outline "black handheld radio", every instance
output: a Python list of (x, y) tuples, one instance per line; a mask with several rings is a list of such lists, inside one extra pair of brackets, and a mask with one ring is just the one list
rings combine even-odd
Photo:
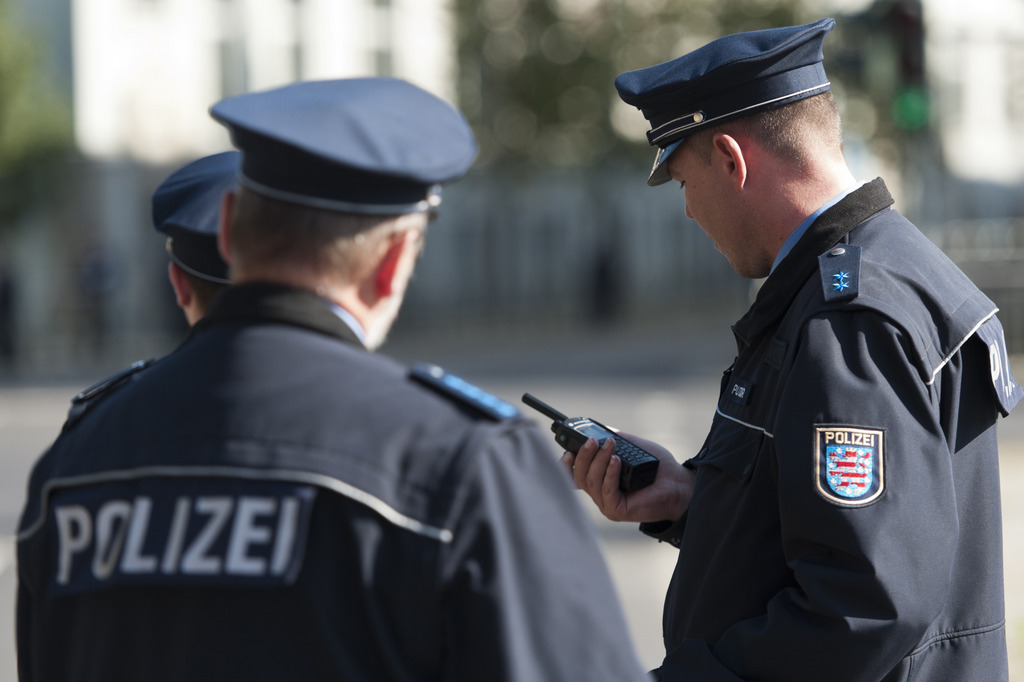
[(575, 454), (590, 436), (602, 443), (609, 437), (615, 440), (615, 454), (621, 459), (620, 489), (628, 492), (637, 490), (649, 485), (654, 481), (660, 461), (650, 453), (615, 433), (607, 427), (592, 419), (584, 417), (569, 417), (528, 393), (524, 393), (522, 399), (525, 404), (554, 420), (551, 429), (559, 446)]

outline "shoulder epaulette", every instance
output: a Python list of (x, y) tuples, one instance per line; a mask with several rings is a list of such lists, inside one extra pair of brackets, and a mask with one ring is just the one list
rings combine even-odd
[(75, 424), (90, 409), (101, 399), (111, 393), (117, 388), (121, 386), (130, 378), (139, 372), (153, 365), (157, 361), (154, 359), (136, 361), (126, 368), (81, 391), (71, 399), (71, 407), (63, 427), (65, 431)]
[(517, 408), (436, 365), (419, 362), (410, 369), (409, 376), (415, 381), (432, 389), (443, 396), (469, 408), (486, 417), (499, 421), (516, 418), (521, 414)]
[(860, 245), (839, 244), (819, 256), (819, 269), (825, 302), (838, 302), (852, 299), (858, 296), (859, 292), (861, 261), (861, 249)]
[(988, 347), (992, 383), (1003, 417), (1007, 416), (1024, 397), (1024, 390), (1013, 375), (1006, 346), (1004, 330), (997, 316), (993, 315), (978, 328), (977, 335)]

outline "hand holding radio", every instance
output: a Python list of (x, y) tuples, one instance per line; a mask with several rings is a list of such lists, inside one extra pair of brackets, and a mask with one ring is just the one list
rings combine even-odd
[(584, 444), (575, 455), (565, 453), (562, 461), (579, 488), (589, 495), (604, 516), (613, 521), (634, 521), (638, 522), (675, 521), (687, 511), (695, 477), (693, 471), (679, 464), (670, 452), (657, 444), (627, 433), (620, 433), (621, 437), (633, 442), (658, 458), (661, 463), (656, 479), (652, 484), (634, 492), (624, 492), (616, 485), (621, 465), (612, 456), (614, 451), (608, 442), (604, 448), (593, 441)]
[[(617, 433), (589, 418), (570, 418), (529, 394), (524, 394), (523, 401), (552, 419), (556, 442), (573, 455), (565, 454), (563, 461), (578, 486), (588, 494), (606, 517), (614, 521), (674, 521), (682, 516), (688, 507), (695, 477), (694, 472), (678, 464), (672, 454), (657, 444), (631, 435)], [(618, 464), (612, 459), (611, 442), (618, 457)], [(644, 454), (640, 458), (633, 456), (634, 448)], [(595, 442), (588, 442), (592, 436)]]
[(622, 463), (619, 485), (620, 489), (627, 492), (638, 490), (651, 484), (656, 476), (659, 463), (658, 458), (594, 420), (586, 417), (569, 417), (528, 393), (522, 397), (524, 403), (554, 420), (551, 428), (557, 443), (569, 452), (577, 453), (588, 438), (593, 437), (601, 443), (610, 438), (614, 441), (616, 454)]

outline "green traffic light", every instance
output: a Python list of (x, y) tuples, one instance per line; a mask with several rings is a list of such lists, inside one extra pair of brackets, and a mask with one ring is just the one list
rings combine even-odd
[(898, 93), (893, 102), (892, 113), (896, 125), (905, 130), (918, 130), (927, 126), (930, 115), (930, 105), (927, 93), (922, 87), (906, 87)]

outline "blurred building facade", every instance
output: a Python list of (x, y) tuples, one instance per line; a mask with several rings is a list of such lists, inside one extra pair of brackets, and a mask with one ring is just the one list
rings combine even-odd
[[(446, 0), (17, 0), (27, 29), (39, 35), (47, 67), (73, 104), (78, 160), (68, 164), (45, 205), (25, 217), (8, 244), (19, 295), (16, 347), (24, 365), (37, 372), (95, 362), (105, 367), (168, 351), (183, 331), (167, 284), (162, 243), (150, 226), (149, 195), (166, 174), (187, 160), (230, 147), (225, 131), (206, 115), (210, 105), (224, 96), (310, 79), (380, 74), (403, 77), (453, 101), (455, 30)], [(945, 0), (820, 0), (812, 19), (832, 13), (840, 21), (836, 44), (826, 43), (826, 59), (847, 124), (850, 164), (862, 180), (883, 174), (897, 198), (897, 206), (961, 263), (1000, 304), (1012, 345), (1024, 351), (1024, 191), (1024, 4), (1017, 0), (973, 0), (969, 11)], [(575, 324), (632, 315), (674, 315), (733, 306), (740, 314), (750, 292), (685, 215), (679, 192), (645, 187), (646, 169), (609, 161), (582, 168), (509, 175), (490, 168), (450, 187), (400, 324), (408, 328), (432, 324)]]
[(924, 28), (926, 78), (935, 95), (936, 127), (942, 142), (945, 165), (953, 176), (969, 181), (988, 182), (1013, 188), (1017, 201), (1013, 204), (990, 207), (995, 211), (1020, 213), (1024, 202), (1019, 190), (1024, 179), (1024, 4), (1015, 0), (987, 0), (966, 6), (945, 2), (927, 2), (924, 17)]
[(452, 32), (444, 0), (19, 0), (30, 28), (45, 37), (51, 68), (56, 70), (73, 103), (76, 143), (88, 159), (129, 159), (156, 164), (180, 161), (221, 149), (229, 143), (221, 128), (207, 116), (208, 106), (226, 96), (278, 86), (298, 80), (348, 77), (372, 74), (401, 76), (449, 100), (452, 96)]
[(184, 332), (165, 279), (166, 256), (151, 224), (149, 197), (168, 172), (194, 158), (232, 148), (226, 130), (208, 117), (209, 106), (227, 96), (284, 85), (297, 80), (383, 75), (405, 78), (450, 101), (453, 96), (453, 35), (445, 0), (8, 0), (25, 30), (37, 36), (42, 66), (72, 107), (76, 155), (48, 179), (53, 184), (42, 189), (47, 201), (25, 216), (0, 246), (9, 253), (7, 270), (17, 282), (15, 345), (21, 365), (39, 370), (120, 364), (137, 356), (163, 353)]

